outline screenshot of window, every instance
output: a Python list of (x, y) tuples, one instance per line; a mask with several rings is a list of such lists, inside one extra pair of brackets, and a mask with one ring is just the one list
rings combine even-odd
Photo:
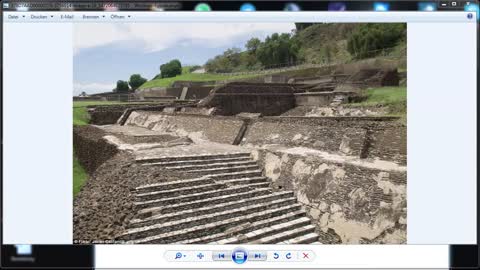
[(474, 1), (208, 1), (24, 1), (2, 1), (1, 89), (2, 97), (2, 205), (1, 220), (2, 268), (149, 269), (225, 269), (412, 268), (478, 268), (477, 177), (478, 2)]

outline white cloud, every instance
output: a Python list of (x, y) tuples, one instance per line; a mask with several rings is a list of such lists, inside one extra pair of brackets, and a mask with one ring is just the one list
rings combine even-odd
[(100, 83), (96, 82), (90, 83), (86, 83), (74, 82), (73, 89), (73, 93), (74, 95), (78, 95), (83, 92), (85, 92), (88, 94), (92, 94), (111, 91), (116, 86), (115, 84), (107, 83)]
[(76, 53), (82, 49), (89, 48), (126, 41), (142, 45), (140, 49), (146, 52), (150, 52), (159, 51), (174, 46), (179, 46), (181, 42), (188, 40), (196, 44), (201, 44), (208, 47), (218, 47), (227, 45), (231, 43), (232, 39), (254, 33), (258, 37), (264, 38), (267, 35), (277, 32), (291, 32), (295, 27), (293, 23), (188, 23), (154, 23), (106, 24), (84, 23), (86, 24), (76, 24), (74, 34), (74, 52)]

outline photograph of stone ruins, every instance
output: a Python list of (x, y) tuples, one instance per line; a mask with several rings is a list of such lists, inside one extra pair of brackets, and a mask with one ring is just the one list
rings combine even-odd
[(74, 47), (73, 132), (73, 243), (185, 244), (403, 244), (407, 242), (406, 164), (407, 68), (406, 23), (356, 23), (336, 24), (314, 23), (253, 23), (199, 24), (177, 23), (138, 24), (87, 24), (75, 26)]

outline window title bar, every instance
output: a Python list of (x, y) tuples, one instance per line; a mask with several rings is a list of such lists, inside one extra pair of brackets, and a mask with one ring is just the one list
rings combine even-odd
[[(25, 1), (7, 0), (2, 3), (3, 10), (8, 11), (119, 11), (155, 11), (159, 10), (168, 11), (188, 11), (199, 10), (199, 6), (205, 7), (199, 11), (247, 11), (241, 8), (246, 3), (242, 1), (167, 1), (77, 1)], [(454, 0), (444, 1), (429, 0), (423, 1), (380, 1), (381, 5), (376, 1), (297, 1), (293, 2), (288, 0), (272, 1), (249, 1), (249, 11), (361, 11), (373, 11), (379, 8), (394, 11), (416, 11), (420, 10), (431, 11), (439, 10), (458, 11), (464, 10), (467, 5), (477, 4), (479, 1), (458, 1)], [(208, 6), (208, 10), (204, 9)]]

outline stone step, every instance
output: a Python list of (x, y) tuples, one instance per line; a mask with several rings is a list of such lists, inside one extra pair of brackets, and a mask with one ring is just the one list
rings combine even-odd
[(267, 236), (279, 234), (285, 231), (291, 230), (311, 224), (311, 219), (305, 216), (303, 217), (286, 222), (281, 223), (271, 226), (248, 232), (248, 233), (235, 237), (231, 238), (227, 241), (222, 242), (221, 240), (219, 244), (236, 244), (248, 242), (252, 242), (258, 239), (267, 237)]
[(131, 220), (130, 227), (137, 227), (153, 225), (154, 224), (183, 219), (195, 216), (205, 215), (237, 208), (238, 207), (243, 207), (277, 200), (281, 199), (290, 200), (294, 203), (296, 202), (293, 191), (285, 191), (283, 192), (278, 192), (270, 194), (237, 200), (235, 201), (227, 202), (216, 205), (212, 205), (198, 208), (164, 214), (155, 215), (151, 217), (143, 219), (135, 219)]
[(230, 194), (244, 192), (252, 189), (253, 188), (247, 185), (240, 186), (234, 186), (221, 189), (197, 193), (193, 194), (183, 195), (171, 198), (164, 198), (138, 202), (134, 202), (134, 205), (139, 208), (144, 208), (156, 206), (162, 206), (181, 203), (184, 203), (207, 198), (217, 197)]
[(128, 240), (148, 237), (173, 231), (184, 230), (193, 227), (205, 224), (209, 224), (235, 217), (239, 217), (246, 216), (251, 213), (256, 213), (268, 210), (269, 209), (276, 209), (290, 205), (295, 205), (295, 197), (290, 200), (281, 199), (273, 201), (261, 203), (256, 205), (246, 206), (230, 210), (219, 212), (212, 214), (197, 216), (175, 221), (164, 222), (159, 224), (158, 223), (153, 225), (136, 228), (128, 229), (124, 235)]
[(189, 179), (164, 182), (140, 186), (136, 188), (135, 187), (135, 192), (141, 193), (142, 192), (150, 192), (164, 190), (168, 190), (180, 188), (185, 187), (189, 187), (199, 185), (216, 183), (213, 179), (206, 177), (201, 177), (199, 178)]
[(247, 184), (264, 183), (270, 184), (270, 181), (265, 177), (251, 177), (253, 178), (248, 178), (232, 179), (220, 180), (216, 182), (218, 182), (230, 185), (243, 185)]
[(240, 172), (246, 172), (250, 171), (259, 170), (260, 169), (258, 165), (254, 164), (255, 165), (242, 166), (226, 167), (222, 167), (206, 169), (186, 169), (182, 170), (182, 171), (191, 173), (204, 175), (217, 174), (231, 173)]
[(216, 180), (224, 180), (233, 179), (244, 178), (261, 177), (262, 175), (262, 171), (258, 170), (253, 170), (251, 171), (235, 172), (229, 173), (213, 174), (207, 175), (208, 177), (213, 179)]
[(150, 157), (139, 158), (135, 160), (138, 163), (145, 163), (162, 162), (185, 161), (190, 160), (188, 161), (197, 160), (208, 160), (228, 158), (245, 157), (251, 157), (250, 153), (246, 152), (233, 152), (229, 153), (215, 154), (201, 155), (203, 154), (195, 155), (170, 156)]
[[(195, 194), (215, 190), (222, 189), (227, 187), (227, 185), (220, 183), (210, 183), (212, 184), (196, 185), (197, 186), (183, 187), (174, 189), (159, 191), (146, 192), (142, 193), (136, 193), (135, 197), (137, 201), (142, 201), (159, 199), (163, 199), (181, 196), (184, 195)], [(253, 186), (256, 187), (258, 186)]]
[[(257, 183), (243, 184), (243, 185), (247, 185), (253, 188), (257, 188), (255, 189), (262, 188), (266, 188), (270, 187), (270, 183), (266, 182), (262, 182), (264, 183)], [(242, 185), (228, 184), (228, 181), (227, 183), (223, 183), (226, 184), (228, 186), (242, 186)]]
[(284, 244), (319, 244), (319, 242), (317, 242), (319, 238), (318, 234), (316, 233), (310, 233), (308, 234), (299, 236), (295, 238), (287, 240), (281, 243)]
[(151, 236), (139, 239), (129, 240), (126, 233), (122, 235), (118, 238), (128, 240), (127, 244), (141, 244), (145, 243), (160, 244), (165, 244), (174, 242), (178, 242), (197, 237), (203, 237), (209, 235), (217, 234), (223, 232), (227, 229), (246, 222), (253, 222), (278, 216), (289, 212), (301, 210), (301, 206), (297, 204), (274, 208), (256, 213), (252, 213), (244, 216), (238, 216), (218, 221), (192, 227)]
[(210, 159), (188, 160), (172, 161), (164, 162), (160, 162), (146, 163), (141, 165), (150, 166), (154, 165), (161, 166), (173, 166), (171, 167), (179, 166), (200, 165), (215, 163), (237, 162), (252, 161), (252, 158), (249, 156), (243, 156), (239, 157), (225, 158), (214, 159)]
[(245, 161), (223, 162), (215, 162), (204, 164), (191, 165), (169, 166), (165, 166), (166, 169), (181, 170), (199, 170), (204, 169), (225, 168), (229, 167), (246, 166), (250, 166), (257, 165), (256, 161), (251, 160), (247, 160)]
[(209, 235), (204, 237), (197, 238), (184, 241), (183, 243), (188, 244), (220, 244), (230, 242), (237, 240), (236, 237), (229, 238), (231, 234), (242, 234), (247, 233), (251, 231), (278, 224), (290, 221), (298, 218), (305, 217), (306, 215), (305, 211), (300, 209), (300, 210), (289, 212), (286, 214), (262, 220), (256, 222), (250, 223), (248, 227), (236, 230), (232, 233), (225, 232), (213, 235)]
[(274, 244), (286, 241), (290, 239), (292, 239), (302, 235), (307, 235), (305, 234), (313, 233), (315, 229), (314, 225), (309, 224), (292, 230), (282, 232), (278, 234), (271, 235), (254, 241), (253, 240), (252, 244)]
[(214, 197), (210, 197), (189, 202), (185, 203), (180, 203), (164, 206), (156, 207), (152, 207), (139, 210), (137, 214), (138, 218), (144, 218), (150, 216), (159, 214), (163, 214), (181, 211), (190, 209), (194, 209), (205, 206), (209, 205), (213, 205), (225, 202), (235, 201), (244, 198), (266, 195), (267, 194), (271, 194), (272, 192), (270, 188), (264, 188), (262, 189), (256, 189), (250, 190), (243, 192), (233, 192), (230, 194)]

